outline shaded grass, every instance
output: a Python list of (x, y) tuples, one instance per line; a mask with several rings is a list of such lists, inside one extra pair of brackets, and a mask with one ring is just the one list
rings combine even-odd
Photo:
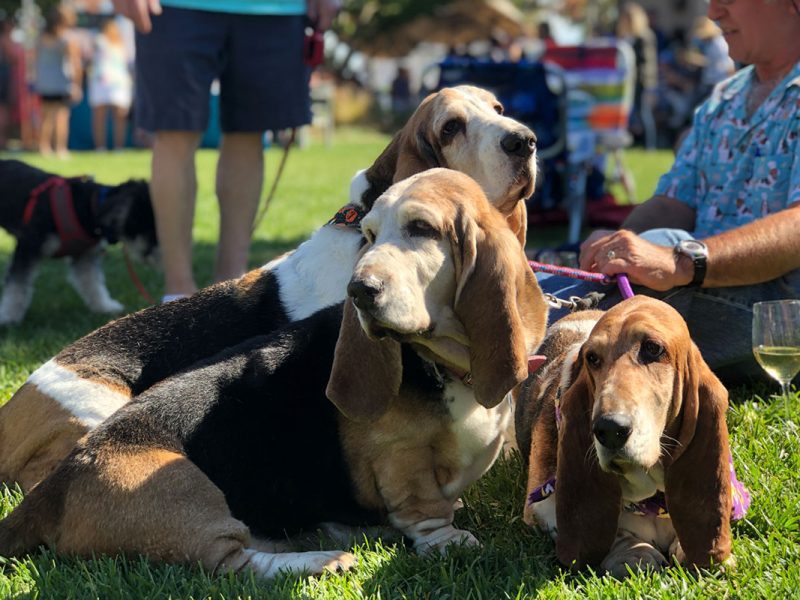
[[(156, 598), (426, 598), (478, 599), (519, 598), (796, 598), (800, 589), (800, 440), (800, 400), (795, 393), (787, 409), (793, 420), (787, 422), (783, 402), (771, 397), (777, 386), (756, 385), (734, 389), (728, 418), (737, 473), (752, 493), (753, 504), (746, 519), (734, 525), (734, 550), (739, 564), (734, 572), (697, 574), (675, 569), (659, 574), (640, 574), (620, 582), (588, 573), (572, 574), (557, 566), (552, 543), (543, 535), (524, 526), (520, 519), (525, 477), (518, 455), (507, 456), (464, 495), (465, 508), (456, 514), (457, 525), (473, 531), (484, 544), (483, 549), (454, 548), (444, 557), (420, 557), (403, 545), (363, 539), (354, 546), (360, 565), (350, 573), (317, 578), (283, 577), (265, 584), (247, 576), (214, 576), (195, 568), (152, 564), (139, 557), (100, 557), (90, 560), (58, 557), (44, 549), (22, 560), (3, 561), (0, 585), (1, 598), (92, 598), (115, 599)], [(255, 234), (250, 263), (254, 267), (293, 247), (346, 202), (349, 179), (356, 169), (369, 165), (388, 141), (388, 137), (365, 132), (341, 131), (331, 149), (317, 145), (292, 152), (270, 212)], [(64, 265), (52, 260), (43, 266), (31, 311), (23, 325), (0, 330), (0, 402), (5, 402), (35, 368), (71, 341), (109, 320), (89, 313), (65, 281)], [(24, 159), (64, 175), (92, 173), (102, 182), (112, 183), (134, 176), (145, 177), (149, 170), (149, 154), (135, 151), (112, 155), (77, 154), (65, 162), (28, 155)], [(200, 283), (207, 283), (211, 275), (218, 219), (213, 192), (215, 152), (202, 150), (198, 155), (199, 191), (194, 262)], [(627, 158), (642, 199), (654, 189), (658, 174), (670, 164), (670, 154), (630, 152)], [(133, 311), (146, 305), (130, 284), (119, 250), (112, 247), (105, 263), (111, 293)], [(151, 292), (160, 293), (160, 274), (144, 267), (136, 267)], [(0, 495), (0, 514), (4, 514), (20, 501), (20, 494), (8, 490)], [(12, 239), (0, 231), (0, 267), (5, 268), (12, 245)], [(269, 150), (266, 171), (269, 184), (280, 157), (279, 150)], [(560, 230), (530, 232), (557, 242)]]

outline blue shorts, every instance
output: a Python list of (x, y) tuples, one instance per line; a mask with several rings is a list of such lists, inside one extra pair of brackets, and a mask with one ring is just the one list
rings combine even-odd
[(163, 14), (153, 17), (153, 29), (148, 35), (136, 34), (136, 87), (134, 108), (136, 124), (147, 131), (206, 131), (210, 110), (210, 87), (216, 78), (220, 84), (220, 124), (223, 132), (256, 132), (293, 127), (309, 123), (311, 119), (309, 85), (310, 69), (304, 65), (302, 56), (305, 16), (248, 15), (163, 7)]

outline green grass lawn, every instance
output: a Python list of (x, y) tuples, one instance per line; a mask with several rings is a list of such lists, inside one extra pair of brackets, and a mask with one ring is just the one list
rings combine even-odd
[[(404, 546), (364, 540), (355, 546), (360, 565), (351, 573), (313, 578), (284, 577), (266, 584), (247, 577), (213, 576), (191, 568), (150, 564), (142, 558), (99, 557), (93, 560), (63, 559), (44, 549), (21, 561), (5, 561), (0, 576), (0, 598), (423, 598), (480, 599), (517, 598), (800, 598), (800, 433), (800, 400), (795, 394), (788, 407), (773, 398), (777, 385), (734, 389), (728, 421), (738, 475), (751, 492), (754, 500), (747, 519), (734, 525), (734, 550), (738, 563), (736, 571), (698, 575), (675, 568), (657, 575), (639, 575), (622, 582), (588, 573), (571, 574), (558, 567), (550, 540), (521, 522), (524, 479), (518, 455), (500, 460), (491, 471), (465, 494), (465, 508), (457, 513), (457, 525), (473, 531), (484, 544), (482, 549), (455, 548), (445, 557), (420, 557)], [(385, 145), (389, 137), (364, 131), (342, 130), (330, 148), (314, 143), (310, 147), (292, 151), (271, 209), (256, 233), (251, 256), (251, 266), (261, 265), (279, 253), (296, 246), (346, 202), (349, 179), (356, 170), (369, 165)], [(41, 269), (31, 310), (22, 326), (0, 329), (0, 403), (5, 402), (32, 371), (65, 345), (109, 320), (89, 313), (66, 282), (64, 265), (52, 260)], [(141, 150), (114, 154), (75, 153), (67, 162), (23, 154), (22, 159), (63, 175), (90, 173), (106, 184), (149, 174), (149, 154)], [(195, 230), (195, 266), (200, 284), (209, 283), (218, 221), (213, 191), (215, 152), (206, 149), (198, 154), (199, 198)], [(644, 199), (653, 191), (658, 176), (671, 162), (670, 153), (630, 151), (625, 159), (637, 182), (637, 197)], [(146, 306), (129, 280), (119, 248), (111, 248), (105, 262), (109, 289), (131, 311)], [(159, 273), (138, 265), (139, 274), (152, 294), (161, 294)], [(0, 230), (0, 268), (5, 268), (12, 248), (12, 239)], [(0, 514), (6, 514), (19, 500), (19, 495), (8, 491), (0, 497)], [(529, 232), (533, 245), (539, 240), (558, 241), (559, 230)], [(272, 148), (267, 157), (267, 180), (270, 184), (281, 154)]]

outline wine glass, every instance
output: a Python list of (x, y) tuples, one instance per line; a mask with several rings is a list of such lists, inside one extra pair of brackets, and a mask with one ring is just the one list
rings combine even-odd
[(759, 301), (753, 305), (752, 346), (756, 360), (769, 375), (780, 383), (783, 397), (788, 411), (791, 379), (800, 371), (800, 300)]

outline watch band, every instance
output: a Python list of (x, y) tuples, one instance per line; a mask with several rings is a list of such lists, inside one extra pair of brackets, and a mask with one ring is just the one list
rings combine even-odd
[(682, 240), (675, 245), (674, 250), (675, 254), (679, 256), (686, 256), (692, 260), (694, 270), (692, 279), (689, 285), (700, 286), (704, 281), (707, 269), (707, 261), (708, 253), (707, 246), (702, 242), (698, 240)]
[(693, 278), (690, 285), (701, 286), (706, 276), (707, 264), (707, 258), (705, 255), (696, 257), (693, 258), (694, 269)]

